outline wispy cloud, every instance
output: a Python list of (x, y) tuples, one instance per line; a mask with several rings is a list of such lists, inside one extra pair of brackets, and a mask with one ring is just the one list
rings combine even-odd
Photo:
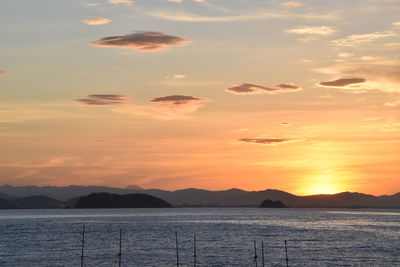
[(347, 58), (345, 59), (353, 57), (355, 55), (352, 53), (341, 53), (337, 56), (341, 58)]
[(400, 43), (388, 43), (384, 44), (385, 47), (391, 49), (400, 49)]
[(182, 79), (186, 78), (186, 75), (182, 74), (177, 74), (173, 75), (173, 78), (176, 79)]
[(400, 106), (400, 100), (396, 100), (394, 101), (387, 102), (383, 105), (390, 107), (395, 107)]
[(182, 11), (178, 12), (170, 11), (157, 11), (153, 12), (145, 12), (145, 14), (156, 17), (172, 21), (183, 22), (221, 22), (244, 21), (250, 20), (273, 19), (293, 19), (316, 20), (333, 20), (337, 19), (337, 15), (332, 13), (326, 14), (314, 14), (310, 13), (306, 14), (295, 14), (287, 12), (271, 12), (267, 11), (263, 12), (255, 12), (247, 14), (233, 14), (227, 15), (213, 16), (201, 15)]
[(315, 71), (336, 76), (355, 77), (361, 77), (366, 80), (365, 82), (352, 85), (346, 89), (372, 89), (390, 92), (400, 92), (400, 65), (398, 61), (384, 60), (379, 61), (350, 62), (347, 62), (327, 68), (318, 69)]
[(281, 3), (282, 6), (290, 8), (300, 7), (304, 5), (304, 3), (295, 1), (287, 1), (289, 2), (285, 2)]
[(244, 138), (239, 140), (241, 142), (257, 144), (266, 145), (276, 145), (291, 142), (295, 141), (290, 139), (274, 138)]
[(100, 4), (98, 3), (93, 3), (95, 2), (91, 3), (86, 3), (82, 5), (89, 7), (94, 6), (100, 6)]
[(21, 162), (15, 162), (1, 163), (0, 166), (3, 167), (10, 167), (27, 169), (28, 168), (36, 169), (45, 168), (51, 168), (65, 166), (75, 166), (77, 167), (84, 166), (79, 158), (71, 157), (55, 157), (42, 162), (33, 163)]
[(108, 3), (115, 4), (123, 4), (129, 6), (133, 5), (135, 3), (131, 0), (108, 0)]
[(88, 25), (101, 25), (110, 23), (111, 21), (110, 19), (102, 18), (88, 18), (90, 19), (86, 19), (82, 22)]
[(358, 87), (366, 82), (366, 79), (362, 78), (341, 78), (343, 79), (338, 79), (333, 81), (321, 82), (320, 82), (316, 85), (324, 87), (345, 88), (355, 88), (352, 86), (356, 86)]
[(295, 28), (286, 30), (285, 32), (294, 34), (303, 35), (315, 35), (328, 36), (333, 34), (337, 32), (337, 30), (331, 27), (327, 26), (302, 26)]
[(375, 41), (381, 39), (398, 36), (398, 33), (394, 31), (385, 31), (381, 32), (377, 32), (364, 34), (357, 34), (351, 35), (341, 39), (333, 40), (332, 43), (340, 47), (350, 47), (358, 45)]
[(380, 61), (385, 59), (384, 57), (378, 56), (362, 56), (360, 59), (363, 61)]
[(182, 46), (188, 44), (189, 40), (183, 38), (156, 32), (138, 32), (140, 33), (126, 34), (128, 35), (106, 37), (99, 40), (91, 43), (91, 45), (98, 47), (108, 47), (125, 48), (134, 49), (138, 50), (142, 52), (151, 52), (163, 50), (169, 47), (174, 46)]
[(169, 76), (171, 75), (165, 76), (166, 81), (167, 80), (172, 80), (170, 79), (174, 80), (178, 80), (186, 78), (186, 75), (184, 74), (175, 74), (173, 75)]
[(226, 89), (227, 92), (240, 95), (261, 94), (274, 94), (284, 92), (293, 92), (301, 90), (302, 89), (298, 86), (293, 84), (280, 84), (272, 88), (254, 84), (246, 83), (238, 85), (235, 85), (232, 87)]
[(76, 101), (86, 105), (117, 105), (122, 104), (129, 98), (127, 97), (122, 95), (108, 94), (91, 94), (93, 95), (89, 95), (85, 98), (79, 99), (74, 100)]
[(127, 105), (116, 108), (112, 110), (114, 113), (135, 116), (154, 119), (161, 120), (182, 120), (189, 119), (191, 114), (197, 111), (205, 102), (209, 101), (209, 99), (190, 96), (178, 95), (173, 95), (162, 97), (154, 98), (149, 102), (152, 104), (132, 105)]

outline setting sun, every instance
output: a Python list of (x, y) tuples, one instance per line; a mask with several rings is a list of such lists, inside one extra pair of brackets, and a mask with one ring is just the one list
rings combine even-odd
[(304, 186), (300, 191), (302, 195), (306, 195), (325, 194), (333, 194), (345, 191), (341, 185), (339, 184), (335, 184), (333, 180), (331, 179), (326, 179), (326, 177), (321, 176), (316, 179), (316, 181)]

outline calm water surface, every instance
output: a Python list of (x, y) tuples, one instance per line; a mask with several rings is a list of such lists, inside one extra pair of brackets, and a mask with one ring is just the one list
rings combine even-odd
[(262, 266), (261, 259), (261, 242), (264, 242), (265, 258), (265, 266), (286, 266), (284, 240), (288, 241), (289, 266), (400, 266), (400, 210), (348, 210), (326, 209), (268, 209), (246, 208), (182, 208), (180, 209), (121, 209), (97, 210), (0, 210), (0, 266), (32, 267), (37, 266), (80, 266), (82, 225), (86, 224), (85, 266), (117, 266), (119, 239), (119, 228), (123, 231), (122, 246), (122, 266), (176, 266), (175, 231), (178, 232), (180, 250), (179, 254), (181, 266), (193, 266), (193, 233), (197, 234), (197, 266), (255, 266), (253, 241), (257, 239), (258, 266)]

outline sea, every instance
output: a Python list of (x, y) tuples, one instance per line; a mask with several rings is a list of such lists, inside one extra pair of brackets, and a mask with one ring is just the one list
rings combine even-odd
[[(174, 266), (356, 266), (400, 266), (400, 210), (334, 209), (297, 209), (225, 208), (167, 208), (163, 209), (82, 209), (28, 210), (0, 210), (0, 266), (10, 267), (59, 266), (102, 266), (106, 267), (119, 266), (155, 267)], [(82, 232), (85, 225), (84, 239)]]

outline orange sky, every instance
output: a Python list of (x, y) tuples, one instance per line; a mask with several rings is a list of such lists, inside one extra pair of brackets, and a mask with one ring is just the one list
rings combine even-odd
[(0, 29), (5, 41), (0, 44), (0, 177), (0, 184), (23, 185), (103, 185), (121, 187), (132, 185), (173, 190), (190, 187), (219, 190), (235, 187), (248, 190), (278, 189), (301, 195), (355, 191), (379, 195), (400, 192), (400, 23), (399, 19), (400, 5), (397, 1), (354, 0), (350, 3), (341, 1), (284, 1), (238, 0), (202, 1), (184, 0), (180, 3), (163, 0), (145, 1), (74, 1), (48, 0), (25, 3), (22, 11), (20, 1), (5, 0), (0, 3), (0, 23), (7, 26)]

